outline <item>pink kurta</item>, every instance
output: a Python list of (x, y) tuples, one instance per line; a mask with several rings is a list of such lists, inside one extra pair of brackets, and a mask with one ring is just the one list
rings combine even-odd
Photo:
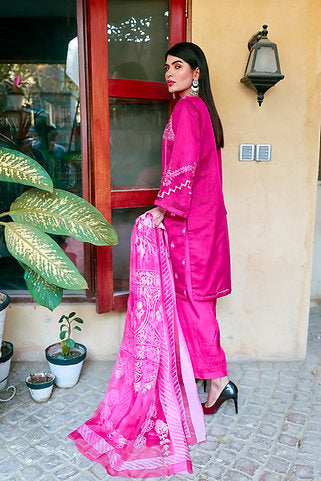
[[(168, 211), (164, 221), (169, 238), (170, 252), (174, 274), (177, 297), (187, 297), (186, 274), (191, 278), (191, 299), (201, 301), (212, 300), (230, 293), (231, 289), (229, 244), (226, 214), (222, 190), (222, 168), (220, 151), (217, 152), (211, 119), (205, 103), (198, 97), (190, 97), (186, 96), (177, 102), (163, 135), (162, 173), (161, 186), (155, 204)], [(189, 257), (190, 273), (186, 273), (187, 265), (187, 256)]]

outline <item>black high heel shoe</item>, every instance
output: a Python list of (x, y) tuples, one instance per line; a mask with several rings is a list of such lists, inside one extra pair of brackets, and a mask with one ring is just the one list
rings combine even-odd
[(236, 415), (238, 412), (238, 389), (236, 385), (231, 381), (229, 381), (218, 397), (214, 404), (208, 407), (205, 406), (206, 403), (202, 403), (202, 406), (204, 414), (212, 414), (216, 413), (219, 408), (223, 403), (229, 399), (233, 399), (235, 407)]

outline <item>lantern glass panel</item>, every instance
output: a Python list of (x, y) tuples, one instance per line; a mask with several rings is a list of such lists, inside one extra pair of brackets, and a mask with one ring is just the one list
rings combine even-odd
[(276, 57), (276, 53), (272, 46), (262, 46), (257, 49), (257, 51), (254, 68), (255, 72), (267, 72), (274, 73), (278, 71)]
[(245, 75), (247, 75), (251, 72), (252, 68), (253, 58), (255, 50), (255, 48), (252, 48), (252, 49), (249, 56), (248, 62), (246, 68)]

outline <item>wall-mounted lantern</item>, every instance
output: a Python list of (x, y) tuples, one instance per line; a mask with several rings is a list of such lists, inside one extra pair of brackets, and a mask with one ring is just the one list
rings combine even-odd
[(278, 81), (283, 79), (285, 77), (281, 73), (278, 53), (276, 44), (270, 41), (267, 37), (268, 32), (267, 25), (263, 25), (263, 30), (256, 33), (248, 42), (248, 48), (250, 52), (244, 76), (240, 81), (253, 90), (257, 92), (257, 99), (260, 107), (264, 98), (264, 93), (271, 87), (275, 85)]

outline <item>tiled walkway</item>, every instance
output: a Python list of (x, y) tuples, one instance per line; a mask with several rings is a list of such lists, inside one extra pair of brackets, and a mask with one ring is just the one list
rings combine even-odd
[[(321, 481), (321, 308), (313, 308), (311, 312), (307, 360), (299, 362), (230, 362), (228, 375), (238, 384), (240, 393), (240, 405), (239, 414), (235, 415), (233, 403), (226, 402), (215, 416), (206, 416), (207, 442), (191, 448), (191, 456), (195, 474), (154, 479), (188, 480), (261, 481), (297, 481), (302, 480)], [(17, 394), (9, 403), (0, 403), (0, 481), (95, 481), (110, 478), (98, 463), (92, 463), (78, 453), (72, 442), (67, 438), (67, 434), (91, 416), (104, 394), (113, 366), (112, 362), (86, 362), (78, 385), (68, 390), (55, 388), (50, 400), (44, 404), (38, 404), (32, 401), (26, 388), (24, 380), (29, 372), (39, 367), (39, 363), (21, 362), (12, 364), (10, 384), (16, 384)]]

